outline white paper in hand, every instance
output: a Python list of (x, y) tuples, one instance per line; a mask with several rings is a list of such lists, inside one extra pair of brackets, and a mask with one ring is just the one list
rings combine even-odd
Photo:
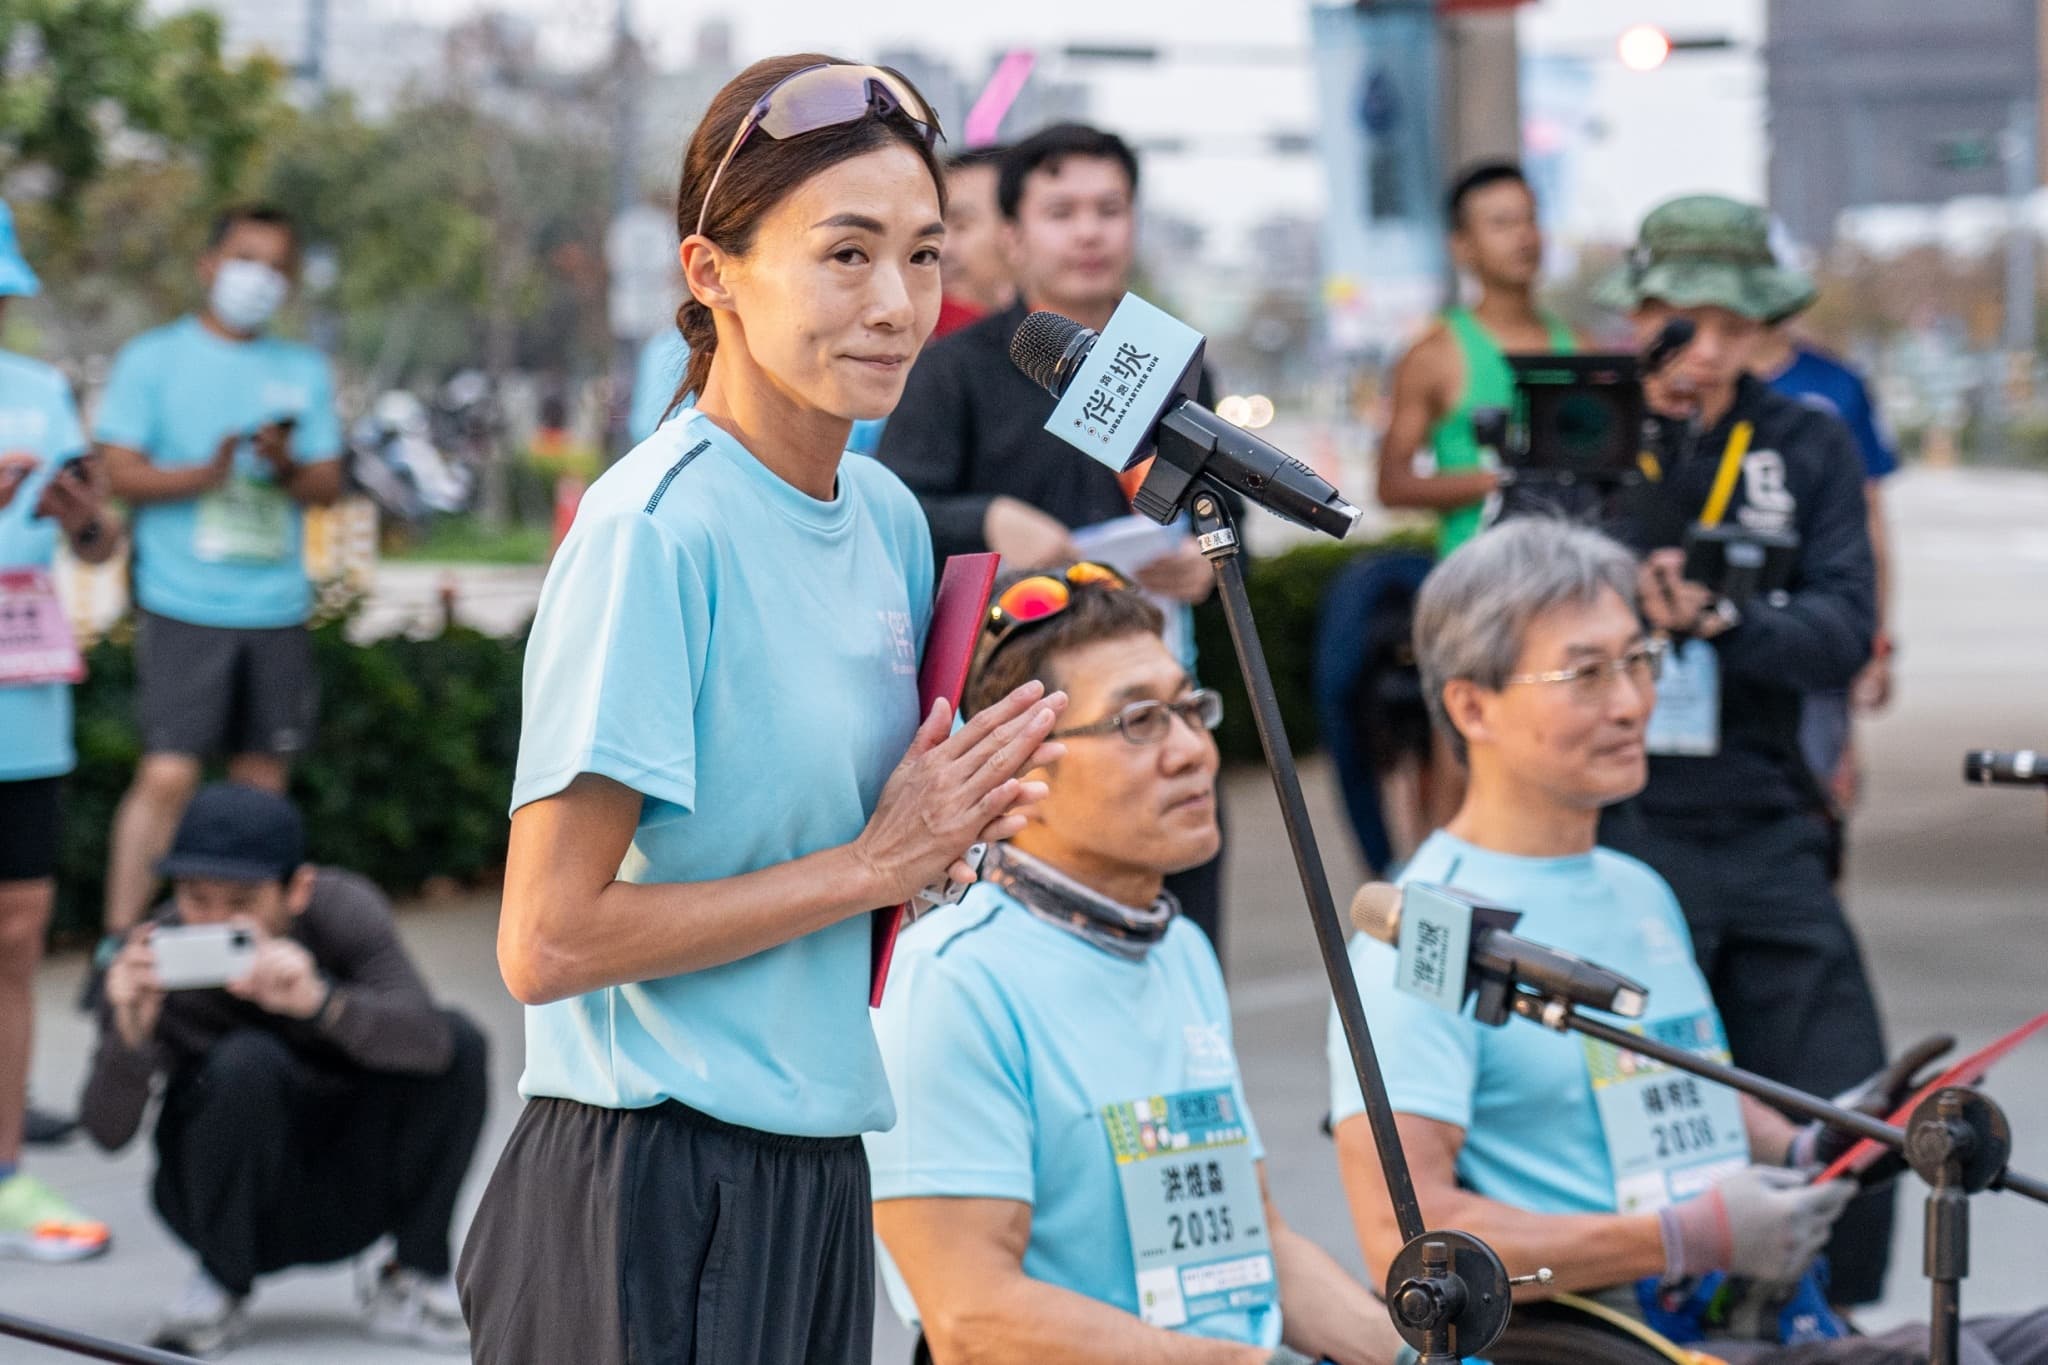
[[(1133, 581), (1144, 568), (1181, 550), (1192, 538), (1184, 519), (1165, 526), (1135, 513), (1077, 529), (1070, 534), (1078, 557), (1112, 567)], [(1184, 604), (1159, 594), (1147, 594), (1167, 620), (1163, 637), (1170, 653), (1184, 661), (1188, 656), (1185, 639), (1187, 610)]]

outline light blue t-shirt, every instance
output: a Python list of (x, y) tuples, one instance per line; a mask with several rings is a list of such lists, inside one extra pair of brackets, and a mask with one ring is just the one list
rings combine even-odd
[[(691, 349), (674, 328), (665, 328), (647, 339), (639, 351), (628, 418), (628, 435), (636, 445), (653, 435), (667, 414), (687, 365)], [(695, 402), (692, 394), (684, 399), (685, 408)]]
[[(297, 419), (289, 444), (294, 460), (306, 465), (338, 458), (343, 447), (327, 360), (311, 347), (267, 336), (239, 342), (217, 336), (192, 316), (139, 335), (120, 350), (95, 415), (97, 440), (138, 450), (157, 466), (171, 469), (208, 463), (222, 438), (286, 417)], [(276, 628), (304, 623), (313, 601), (303, 562), (302, 508), (274, 485), (271, 468), (245, 439), (236, 457), (235, 477), (285, 501), (283, 537), (277, 553), (255, 560), (203, 552), (201, 498), (145, 504), (132, 513), (137, 603), (150, 612), (193, 624), (235, 628)]]
[[(1456, 1017), (1393, 987), (1396, 950), (1360, 934), (1351, 940), (1350, 957), (1393, 1105), (1398, 1111), (1464, 1128), (1466, 1137), (1456, 1168), (1460, 1183), (1483, 1196), (1540, 1214), (1612, 1213), (1616, 1206), (1612, 1168), (1581, 1040), (1517, 1018), (1496, 1029), (1473, 1020), (1470, 1003)], [(1714, 1010), (1678, 902), (1660, 875), (1633, 858), (1605, 849), (1574, 857), (1537, 859), (1491, 853), (1439, 830), (1415, 853), (1400, 880), (1451, 887), (1524, 916), (1514, 930), (1520, 937), (1576, 954), (1633, 978), (1649, 988), (1649, 1011), (1642, 1023)], [(1333, 1123), (1360, 1114), (1364, 1107), (1333, 1006), (1328, 1035)]]
[[(0, 351), (0, 455), (30, 454), (43, 461), (17, 488), (9, 504), (0, 510), (0, 570), (52, 568), (62, 532), (54, 519), (34, 516), (35, 506), (62, 461), (83, 451), (86, 444), (68, 383), (55, 368), (25, 357)], [(0, 782), (63, 776), (75, 767), (71, 688), (62, 682), (0, 688)]]
[[(562, 791), (581, 772), (627, 784), (646, 799), (620, 878), (635, 883), (693, 883), (753, 872), (852, 841), (865, 826), (885, 781), (905, 754), (919, 719), (916, 676), (934, 591), (930, 536), (916, 498), (879, 462), (844, 458), (832, 502), (816, 501), (771, 471), (694, 408), (667, 423), (592, 484), (547, 575), (524, 661), (522, 730), (512, 809)], [(642, 1108), (673, 1098), (727, 1122), (786, 1135), (843, 1136), (889, 1125), (894, 1113), (867, 1012), (871, 921), (862, 915), (738, 961), (676, 977), (595, 991), (526, 1011), (527, 1064), (521, 1091), (613, 1108)]]
[[(1213, 948), (1199, 928), (1180, 918), (1140, 962), (1122, 958), (1036, 916), (997, 886), (980, 882), (957, 903), (921, 918), (900, 937), (875, 1027), (899, 1110), (895, 1129), (866, 1136), (874, 1199), (945, 1197), (1005, 1199), (1032, 1205), (1031, 1235), (1021, 1266), (1027, 1275), (1139, 1315), (1136, 1272), (1112, 1147), (1102, 1119), (1103, 1106), (1142, 1096), (1227, 1086), (1235, 1093), (1255, 1161), (1264, 1155), (1242, 1089), (1223, 979)], [(1179, 1331), (1268, 1347), (1279, 1344), (1282, 1316), (1276, 1307), (1198, 1317)], [(905, 1321), (919, 1319), (908, 1289), (885, 1251), (881, 1258), (887, 1291)]]

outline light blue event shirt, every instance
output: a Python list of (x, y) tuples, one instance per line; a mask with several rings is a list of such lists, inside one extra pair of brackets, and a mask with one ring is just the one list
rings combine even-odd
[[(339, 458), (343, 447), (328, 362), (310, 346), (267, 336), (236, 342), (210, 332), (192, 315), (133, 338), (118, 354), (95, 416), (97, 440), (138, 450), (155, 466), (177, 468), (208, 463), (222, 438), (287, 417), (297, 419), (289, 447), (295, 461), (306, 465)], [(303, 564), (303, 513), (296, 501), (290, 503), (283, 554), (270, 562), (208, 562), (195, 552), (200, 499), (138, 505), (133, 514), (136, 599), (151, 613), (198, 625), (235, 628), (274, 628), (301, 624), (311, 612), (312, 592)], [(236, 457), (236, 476), (267, 484), (273, 473), (245, 439)]]
[[(86, 443), (68, 383), (55, 368), (26, 357), (0, 351), (0, 455), (29, 454), (43, 462), (26, 477), (0, 515), (0, 570), (37, 568), (47, 570), (53, 565), (61, 534), (55, 520), (33, 515), (36, 504), (62, 461), (83, 451)], [(64, 775), (75, 767), (71, 688), (62, 682), (0, 688), (0, 781), (20, 781)]]
[[(1616, 1206), (1613, 1175), (1581, 1040), (1514, 1017), (1496, 1029), (1473, 1020), (1470, 1002), (1455, 1016), (1393, 986), (1396, 950), (1360, 934), (1351, 940), (1350, 956), (1394, 1109), (1466, 1130), (1457, 1170), (1460, 1182), (1480, 1195), (1534, 1212), (1551, 1214), (1613, 1212)], [(1714, 1011), (1679, 905), (1665, 881), (1644, 863), (1607, 849), (1564, 858), (1526, 858), (1492, 853), (1438, 830), (1415, 852), (1400, 880), (1447, 886), (1523, 915), (1515, 934), (1584, 957), (1647, 985), (1650, 1004), (1644, 1022)], [(1333, 1006), (1327, 1030), (1333, 1122), (1343, 1122), (1365, 1108)]]
[[(843, 458), (833, 501), (817, 501), (780, 478), (694, 408), (672, 419), (592, 484), (545, 581), (523, 668), (524, 716), (512, 804), (517, 808), (561, 791), (580, 773), (600, 774), (642, 793), (643, 810), (619, 877), (635, 883), (692, 883), (753, 872), (854, 840), (918, 725), (917, 672), (934, 590), (930, 536), (915, 497), (878, 461)], [(731, 1123), (786, 1135), (841, 1136), (889, 1126), (895, 1115), (867, 1010), (870, 920), (862, 915), (738, 961), (674, 977), (600, 990), (526, 1010), (527, 1065), (521, 1091), (613, 1108), (644, 1108), (672, 1098)]]
[[(1141, 961), (1126, 960), (1034, 915), (1003, 890), (984, 881), (954, 904), (922, 918), (901, 936), (875, 1026), (900, 1115), (893, 1130), (866, 1136), (874, 1198), (967, 1197), (1012, 1200), (1032, 1205), (1031, 1234), (1021, 1268), (1030, 1277), (1140, 1314), (1130, 1236), (1103, 1107), (1138, 1097), (1228, 1086), (1244, 1115), (1253, 1160), (1264, 1156), (1242, 1088), (1223, 978), (1212, 946), (1199, 928), (1181, 917)], [(1179, 1331), (1271, 1348), (1281, 1341), (1281, 1313), (1277, 1306), (1198, 1317)], [(881, 1259), (887, 1293), (907, 1323), (919, 1318), (907, 1287), (884, 1249)]]

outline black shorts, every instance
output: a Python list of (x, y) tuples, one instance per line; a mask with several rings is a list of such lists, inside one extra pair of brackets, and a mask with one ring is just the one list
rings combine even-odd
[(614, 1110), (548, 1097), (528, 1102), (488, 1185), (461, 1254), (457, 1275), (474, 1361), (505, 1365), (868, 1365), (873, 1347), (874, 1263), (868, 1165), (860, 1139), (779, 1136), (730, 1125), (674, 1102), (637, 1110)]
[(195, 625), (138, 609), (135, 650), (137, 714), (145, 753), (173, 753), (202, 757), (244, 754), (290, 755), (310, 747), (317, 711), (317, 682), (309, 632), (303, 625), (261, 630)]
[(63, 783), (62, 777), (0, 781), (0, 882), (39, 880), (54, 876), (58, 861)]

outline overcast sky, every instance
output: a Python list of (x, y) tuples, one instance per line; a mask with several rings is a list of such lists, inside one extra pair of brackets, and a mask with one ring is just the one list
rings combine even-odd
[[(1312, 74), (1306, 60), (1309, 20), (1305, 0), (1035, 0), (1023, 5), (829, 0), (631, 1), (636, 29), (660, 43), (665, 60), (685, 60), (701, 17), (723, 9), (733, 16), (735, 53), (742, 60), (803, 47), (859, 57), (886, 47), (912, 45), (946, 56), (965, 72), (979, 72), (991, 53), (1012, 47), (1051, 49), (1076, 41), (1178, 43), (1217, 49), (1292, 49), (1294, 58), (1254, 63), (1177, 62), (1156, 67), (1092, 65), (1099, 121), (1136, 136), (1229, 137), (1310, 129)], [(1578, 201), (1568, 206), (1566, 230), (1610, 239), (1627, 235), (1643, 210), (1669, 194), (1705, 188), (1761, 198), (1763, 178), (1762, 73), (1754, 52), (1762, 32), (1762, 0), (1535, 0), (1518, 19), (1525, 52), (1566, 51), (1595, 59), (1597, 73), (1589, 116), (1606, 132), (1587, 148)], [(1280, 159), (1233, 156), (1155, 156), (1145, 170), (1150, 201), (1215, 226), (1226, 246), (1250, 223), (1274, 211), (1316, 213), (1323, 203), (1320, 173), (1313, 158)], [(527, 12), (542, 23), (552, 51), (593, 58), (609, 32), (615, 0), (490, 0), (491, 6)], [(1725, 33), (1741, 45), (1735, 53), (1683, 55), (1649, 76), (1626, 72), (1613, 57), (1615, 38), (1631, 23), (1665, 23), (1678, 34)], [(456, 18), (482, 7), (476, 0), (408, 0), (405, 9), (422, 17)]]

